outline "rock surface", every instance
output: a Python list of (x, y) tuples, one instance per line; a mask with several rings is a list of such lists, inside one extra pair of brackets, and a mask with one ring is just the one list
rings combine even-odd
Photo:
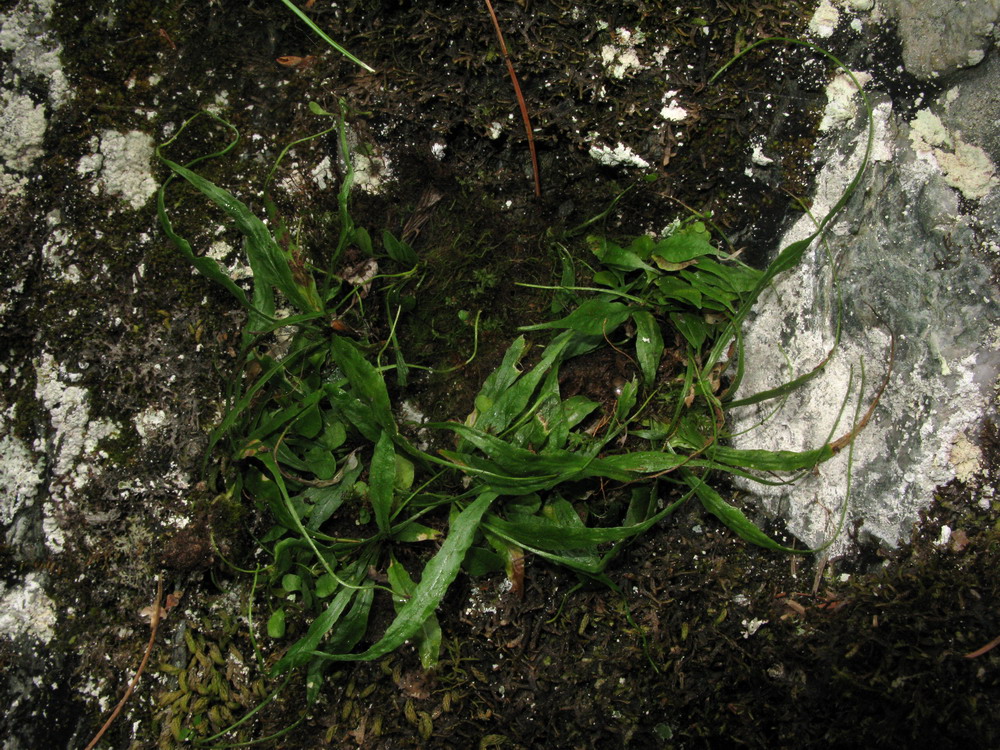
[(963, 69), (974, 67), (983, 60), (1000, 35), (1000, 2), (996, 0), (964, 0), (957, 2), (917, 0), (886, 0), (886, 12), (895, 21), (903, 44), (903, 59), (907, 71), (921, 79), (934, 80), (947, 77)]
[[(847, 452), (791, 486), (752, 486), (769, 508), (787, 518), (790, 530), (814, 547), (828, 543), (837, 532), (851, 482), (846, 524), (825, 554), (838, 555), (851, 548), (852, 539), (893, 546), (906, 539), (920, 512), (931, 504), (936, 487), (967, 473), (969, 450), (985, 417), (994, 413), (994, 395), (1000, 366), (1000, 323), (995, 271), (1000, 260), (997, 163), (1000, 158), (997, 98), (1000, 87), (1000, 62), (990, 44), (997, 2), (901, 2), (885, 4), (897, 17), (906, 69), (918, 78), (936, 80), (934, 90), (888, 95), (877, 77), (865, 86), (873, 105), (874, 131), (870, 163), (852, 199), (831, 226), (825, 245), (814, 245), (805, 263), (780, 279), (760, 303), (746, 340), (749, 362), (740, 397), (773, 388), (821, 363), (834, 347), (838, 322), (842, 327), (840, 343), (825, 370), (775, 411), (774, 401), (745, 409), (733, 425), (738, 447), (805, 450), (844, 435), (872, 403), (886, 374), (894, 336), (895, 355), (888, 383), (868, 425)], [(813, 217), (821, 218), (840, 196), (860, 164), (867, 137), (863, 116), (828, 134), (816, 153), (824, 164), (812, 202)], [(782, 246), (811, 233), (813, 219), (804, 216), (784, 237)], [(753, 353), (782, 350), (787, 357), (763, 360)], [(982, 488), (982, 503), (990, 504), (991, 488)], [(864, 65), (857, 66), (862, 80), (872, 79)]]

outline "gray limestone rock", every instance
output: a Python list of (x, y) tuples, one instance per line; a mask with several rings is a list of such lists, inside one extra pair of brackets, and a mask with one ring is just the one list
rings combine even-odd
[(949, 75), (961, 69), (977, 65), (982, 61), (997, 37), (997, 24), (1000, 19), (1000, 0), (886, 0), (887, 9), (897, 20), (899, 34), (903, 43), (905, 67), (910, 73), (922, 79), (932, 79)]
[[(1000, 69), (993, 53), (975, 70), (952, 77), (953, 86), (907, 115), (881, 92), (873, 91), (875, 134), (870, 164), (854, 196), (832, 225), (825, 244), (815, 244), (801, 266), (783, 276), (760, 301), (746, 338), (747, 372), (740, 397), (772, 388), (817, 366), (834, 346), (839, 314), (843, 333), (832, 359), (820, 375), (787, 399), (776, 412), (774, 401), (742, 410), (732, 424), (737, 447), (800, 450), (817, 447), (846, 434), (873, 401), (886, 373), (893, 336), (896, 354), (884, 394), (852, 448), (792, 485), (751, 486), (769, 508), (785, 517), (791, 530), (814, 547), (836, 536), (847, 500), (846, 525), (826, 552), (835, 556), (851, 548), (850, 529), (861, 529), (861, 538), (893, 546), (906, 539), (920, 511), (931, 504), (936, 486), (974, 476), (978, 455), (975, 443), (981, 421), (995, 409), (993, 398), (1000, 366), (1000, 305), (994, 275), (998, 260), (997, 97)], [(816, 150), (823, 165), (812, 204), (815, 217), (821, 217), (838, 199), (860, 163), (867, 135), (861, 117), (827, 139)], [(983, 29), (995, 3), (946, 3), (971, 15), (961, 25), (956, 14), (938, 22), (939, 31)], [(957, 69), (931, 52), (915, 52), (911, 43), (906, 62), (918, 75)], [(915, 8), (927, 10), (922, 23), (939, 15), (936, 3), (905, 2), (907, 23), (915, 23)], [(784, 236), (782, 246), (811, 233), (814, 220), (804, 216)], [(953, 60), (967, 59), (977, 47), (969, 36), (964, 57), (952, 46)], [(990, 503), (989, 488), (983, 488), (980, 503)], [(842, 307), (832, 281), (837, 278)]]

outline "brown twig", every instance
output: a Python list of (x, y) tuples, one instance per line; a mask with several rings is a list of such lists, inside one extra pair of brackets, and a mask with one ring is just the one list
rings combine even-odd
[(976, 658), (988, 652), (1000, 644), (1000, 637), (997, 637), (984, 646), (972, 652), (965, 654), (963, 657), (969, 659)]
[(162, 577), (158, 579), (157, 592), (152, 611), (150, 624), (151, 632), (149, 641), (138, 669), (135, 675), (115, 709), (102, 727), (86, 747), (85, 750), (92, 750), (121, 712), (125, 704), (133, 692), (148, 661), (153, 647), (160, 618), (163, 584)]
[(861, 420), (846, 434), (828, 445), (835, 454), (839, 452), (853, 441), (861, 431), (865, 429), (888, 385), (893, 371), (895, 356), (896, 337), (894, 331), (890, 329), (890, 344), (888, 362), (885, 376), (875, 396)]
[(499, 43), (512, 83), (522, 118), (527, 139), (532, 163), (535, 193), (536, 197), (541, 197), (540, 174), (532, 127), (526, 105), (513, 64), (510, 58), (498, 20), (490, 0), (485, 0)]

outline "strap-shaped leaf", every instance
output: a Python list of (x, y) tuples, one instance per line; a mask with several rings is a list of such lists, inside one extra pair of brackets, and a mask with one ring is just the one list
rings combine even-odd
[(605, 297), (599, 297), (586, 300), (570, 314), (559, 320), (527, 326), (522, 326), (518, 330), (569, 329), (588, 336), (610, 335), (630, 316), (630, 309), (624, 304), (610, 300)]
[(706, 451), (706, 457), (723, 464), (760, 471), (791, 472), (809, 470), (833, 457), (835, 453), (829, 444), (817, 449), (805, 451), (741, 450), (715, 444)]
[(483, 493), (456, 516), (440, 549), (425, 566), (421, 579), (410, 598), (401, 609), (380, 640), (367, 650), (359, 654), (329, 653), (314, 650), (313, 655), (337, 661), (368, 661), (376, 659), (394, 650), (416, 634), (436, 609), (459, 571), (462, 561), (474, 538), (482, 517), (496, 496), (491, 493)]
[(246, 205), (226, 190), (218, 186), (189, 169), (161, 156), (161, 160), (177, 174), (187, 181), (218, 206), (232, 219), (246, 240), (246, 250), (256, 285), (265, 284), (279, 288), (285, 296), (303, 312), (319, 311), (322, 307), (314, 289), (310, 290), (309, 284), (297, 282), (285, 253), (279, 246), (264, 223), (254, 215)]
[[(526, 412), (539, 383), (553, 365), (559, 362), (572, 343), (572, 334), (568, 332), (558, 336), (546, 347), (538, 364), (520, 378), (513, 364), (524, 352), (523, 339), (519, 338), (508, 351), (501, 368), (505, 373), (494, 381), (489, 377), (476, 400), (477, 406), (474, 423), (478, 430), (498, 434), (504, 431)], [(469, 446), (460, 441), (458, 447), (460, 451), (467, 450)]]
[(688, 480), (703, 506), (742, 538), (747, 541), (765, 548), (784, 552), (801, 554), (811, 550), (798, 550), (784, 546), (775, 541), (762, 531), (745, 516), (741, 510), (725, 502), (719, 494), (702, 480), (688, 474)]
[(396, 459), (392, 439), (388, 432), (382, 431), (374, 450), (369, 472), (370, 497), (377, 526), (380, 532), (385, 533), (389, 532), (389, 520), (392, 509), (393, 491), (396, 469)]
[(662, 333), (659, 325), (651, 313), (643, 310), (636, 310), (631, 313), (636, 325), (636, 354), (643, 376), (643, 381), (646, 388), (651, 387), (654, 381), (664, 347)]
[(335, 335), (331, 338), (330, 349), (335, 361), (347, 377), (352, 389), (352, 394), (370, 409), (372, 417), (384, 429), (395, 435), (397, 431), (391, 408), (390, 400), (384, 379), (372, 364), (367, 361), (350, 341), (340, 336)]
[(312, 657), (312, 652), (317, 648), (328, 631), (334, 626), (356, 594), (359, 589), (349, 588), (343, 588), (331, 602), (323, 613), (313, 621), (305, 636), (295, 643), (271, 670), (271, 675), (275, 676), (309, 661)]

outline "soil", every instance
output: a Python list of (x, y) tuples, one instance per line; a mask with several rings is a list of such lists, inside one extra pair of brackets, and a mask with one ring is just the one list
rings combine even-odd
[[(67, 624), (50, 648), (62, 654), (46, 719), (11, 708), (4, 729), (30, 722), (48, 746), (81, 746), (94, 734), (134, 673), (149, 634), (137, 612), (151, 603), (155, 573), (183, 597), (164, 616), (144, 682), (100, 747), (170, 748), (198, 739), (200, 746), (407, 748), (998, 747), (998, 649), (972, 656), (998, 632), (996, 564), (1000, 543), (996, 514), (981, 505), (1000, 473), (995, 429), (985, 431), (992, 458), (976, 483), (946, 487), (908, 546), (898, 551), (861, 548), (855, 558), (824, 562), (757, 549), (691, 505), (628, 546), (607, 572), (617, 591), (528, 557), (520, 595), (503, 576), (459, 577), (438, 614), (444, 636), (441, 662), (428, 673), (411, 647), (372, 663), (345, 664), (327, 673), (317, 701), (307, 706), (303, 673), (282, 684), (254, 662), (255, 650), (271, 665), (288, 643), (267, 639), (260, 610), (272, 593), (255, 588), (256, 544), (269, 523), (253, 505), (222, 493), (231, 466), (204, 452), (235, 365), (242, 316), (223, 293), (196, 275), (159, 230), (150, 208), (127, 220), (80, 183), (74, 167), (104, 129), (152, 131), (162, 141), (200, 108), (216, 107), (244, 136), (227, 158), (205, 162), (203, 172), (252, 204), (282, 147), (331, 125), (309, 112), (310, 100), (335, 113), (343, 100), (355, 147), (374, 163), (386, 160), (381, 192), (355, 191), (350, 214), (377, 239), (384, 228), (410, 238), (423, 271), (403, 292), (413, 300), (396, 333), (412, 364), (453, 369), (471, 354), (473, 330), (458, 314), (481, 310), (477, 357), (456, 374), (418, 377), (393, 393), (435, 420), (464, 418), (476, 392), (518, 330), (549, 315), (552, 293), (520, 284), (549, 285), (560, 279), (560, 248), (586, 261), (585, 232), (623, 239), (705, 211), (743, 257), (760, 263), (811, 184), (810, 156), (828, 68), (801, 48), (765, 47), (710, 84), (711, 76), (752, 38), (802, 35), (812, 4), (795, 0), (703, 0), (681, 4), (636, 0), (576, 5), (532, 0), (496, 6), (535, 130), (542, 194), (535, 197), (530, 155), (511, 85), (486, 8), (471, 2), (316, 1), (309, 15), (378, 72), (367, 73), (326, 47), (279, 2), (64, 2), (53, 19), (76, 100), (52, 116), (41, 188), (9, 208), (5, 258), (28, 281), (1, 329), (5, 348), (26, 361), (40, 341), (58, 349), (60, 361), (86, 362), (79, 384), (95, 393), (92, 416), (129, 420), (152, 403), (175, 415), (151, 446), (129, 433), (101, 444), (108, 456), (70, 520), (82, 530), (62, 554), (3, 550), (7, 577), (44, 570)], [(336, 186), (321, 187), (310, 173), (325, 157), (338, 158), (334, 134), (296, 146), (276, 175), (278, 211), (317, 258), (336, 240)], [(42, 216), (55, 204), (74, 225), (90, 228), (72, 258), (91, 285), (68, 286), (41, 273)], [(634, 372), (629, 362), (607, 354), (565, 367), (563, 389), (602, 400)], [(200, 198), (178, 189), (172, 204), (177, 230), (199, 248), (239, 237)], [(19, 407), (18, 435), (30, 442), (47, 430), (29, 378), (7, 394)], [(642, 68), (615, 79), (601, 61), (602, 46), (626, 46), (641, 29)], [(170, 153), (178, 162), (221, 147), (225, 134), (201, 124)], [(626, 143), (649, 164), (641, 169), (600, 165), (589, 150)], [(376, 308), (348, 322), (378, 340), (387, 337), (391, 322)], [(674, 100), (688, 111), (684, 122), (665, 121), (660, 110)], [(178, 470), (195, 478), (185, 490), (156, 480)], [(225, 736), (205, 739), (257, 706), (254, 716)], [(750, 163), (751, 143), (775, 160), (767, 170)], [(797, 544), (772, 525), (766, 529), (785, 544)], [(144, 245), (128, 241), (144, 231), (156, 236)], [(292, 620), (288, 639), (309, 622)], [(146, 490), (122, 493), (127, 481)]]

